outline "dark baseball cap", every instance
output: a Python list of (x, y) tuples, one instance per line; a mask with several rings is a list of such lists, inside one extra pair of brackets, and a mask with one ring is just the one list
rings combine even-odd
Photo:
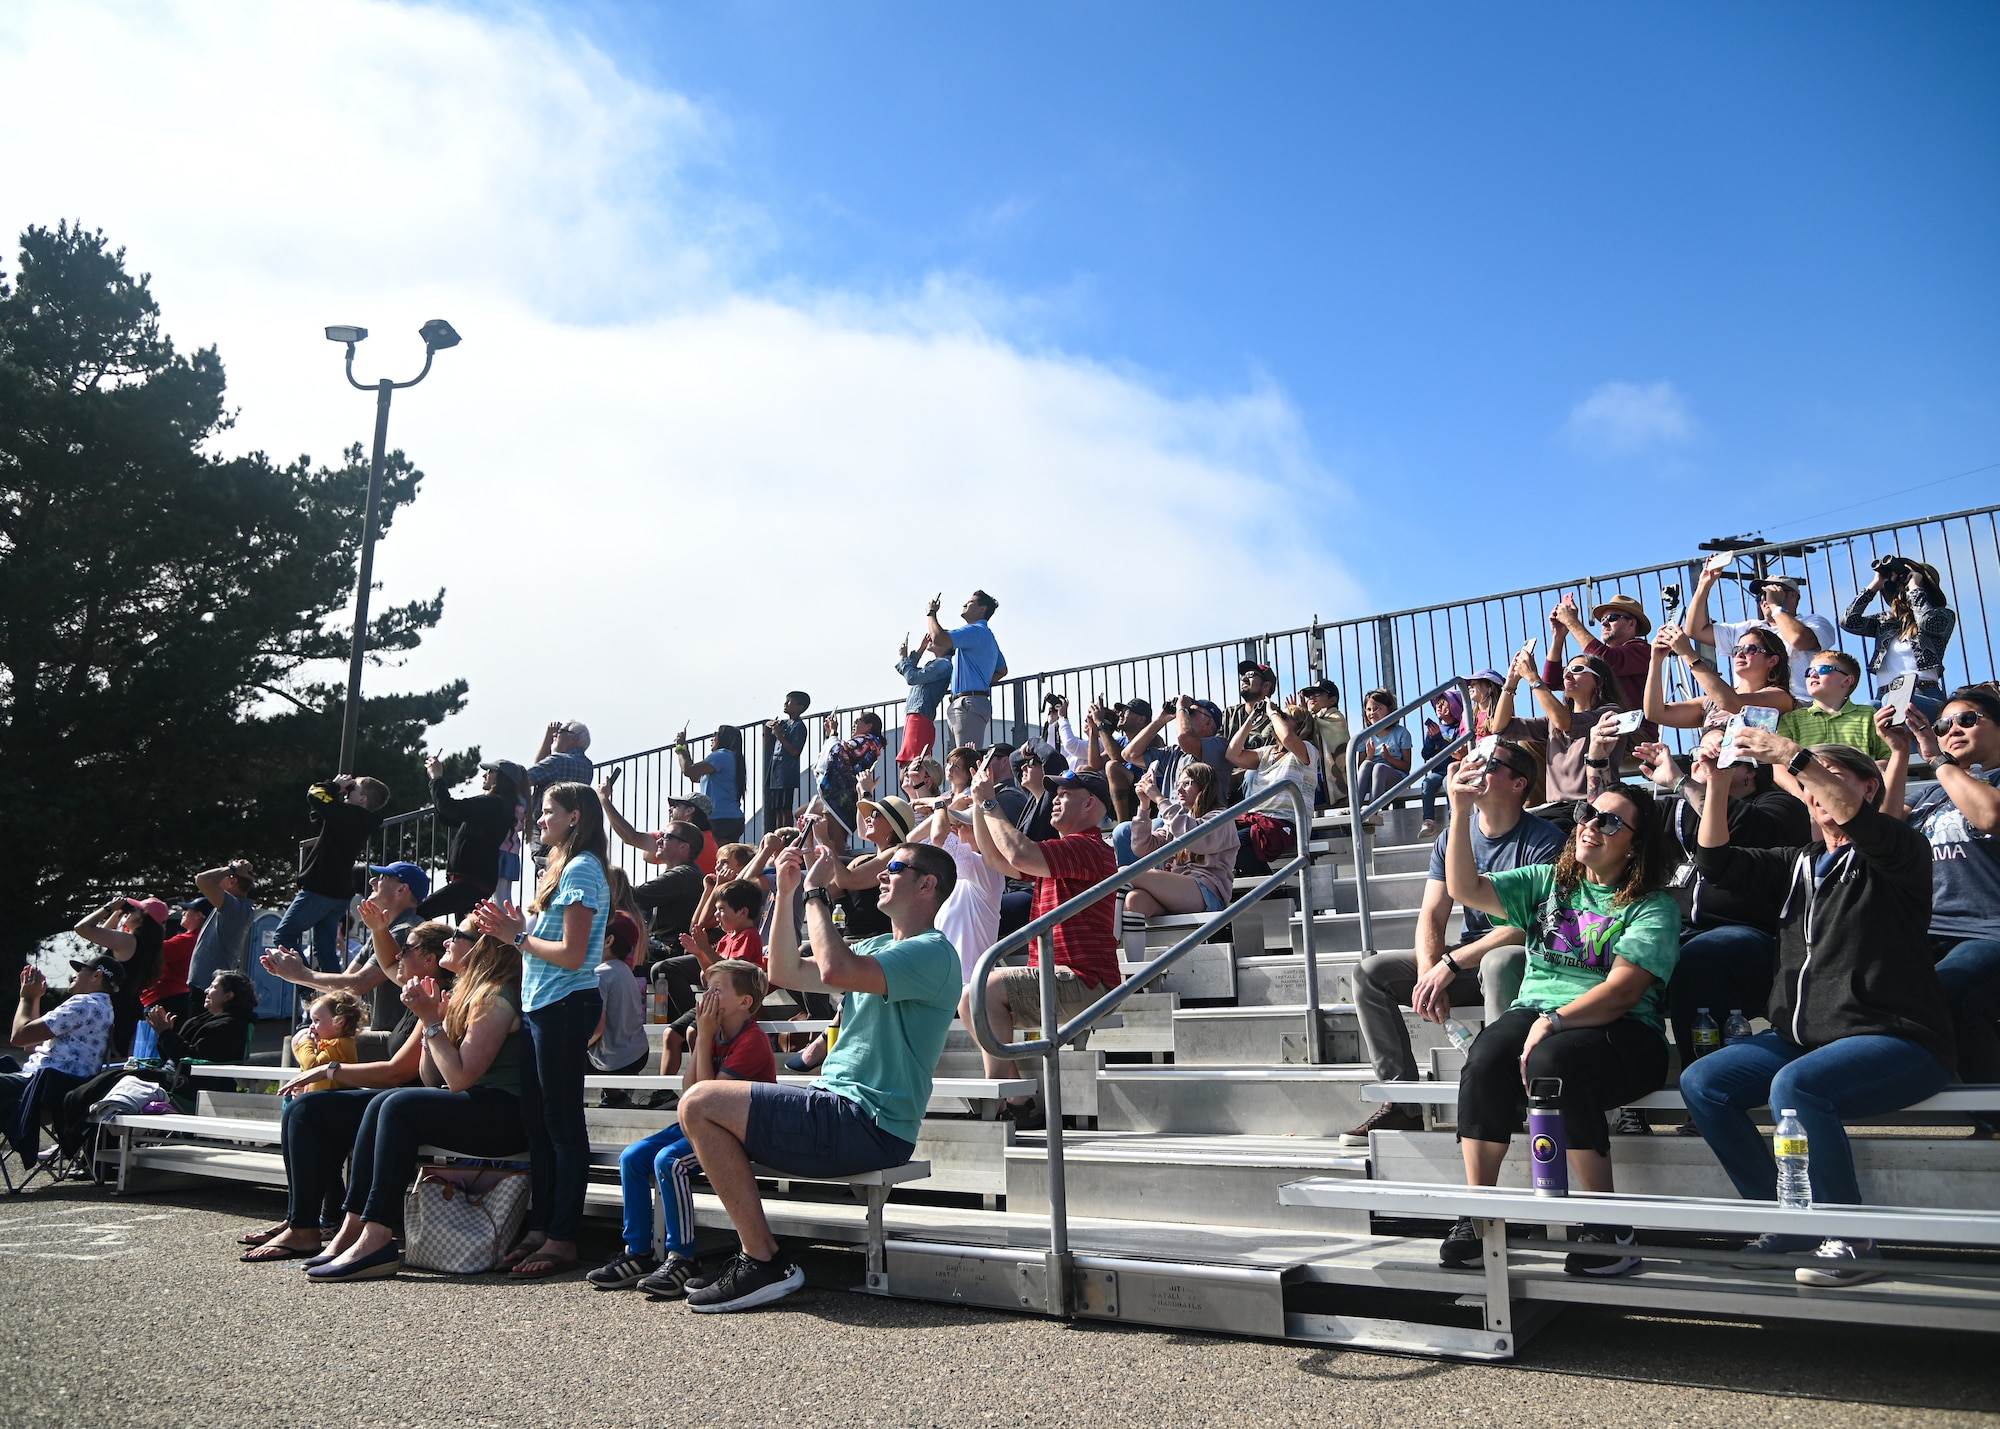
[(370, 872), (394, 878), (405, 884), (420, 902), (428, 896), (430, 888), (429, 876), (414, 862), (401, 861), (383, 866), (370, 866)]
[(213, 903), (203, 895), (179, 905), (183, 911), (199, 911), (205, 913), (213, 912)]
[(1239, 675), (1256, 672), (1275, 685), (1278, 680), (1276, 673), (1269, 665), (1250, 659), (1240, 661), (1237, 668)]
[(1189, 702), (1193, 707), (1201, 710), (1207, 714), (1219, 728), (1223, 721), (1223, 714), (1219, 706), (1213, 701), (1206, 699), (1199, 699)]
[(102, 954), (92, 958), (80, 960), (72, 959), (70, 965), (74, 971), (95, 970), (105, 975), (110, 985), (114, 988), (122, 986), (123, 978), (123, 969), (116, 959), (108, 954)]
[(1112, 806), (1107, 780), (1100, 774), (1090, 770), (1076, 770), (1065, 773), (1053, 781), (1056, 790), (1082, 791), (1095, 797), (1108, 812)]

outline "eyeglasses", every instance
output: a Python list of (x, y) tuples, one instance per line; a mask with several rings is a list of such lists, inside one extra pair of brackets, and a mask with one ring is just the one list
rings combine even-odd
[(1942, 717), (1934, 723), (1933, 732), (1942, 737), (1954, 727), (1965, 729), (1972, 729), (1986, 717), (1978, 711), (1966, 710), (1955, 715)]
[(1579, 800), (1576, 806), (1575, 817), (1577, 825), (1595, 824), (1606, 837), (1614, 837), (1628, 826), (1624, 817), (1614, 812), (1599, 809), (1585, 800)]
[(1808, 676), (1822, 676), (1847, 673), (1840, 667), (1832, 663), (1812, 665), (1806, 672)]
[(1776, 658), (1772, 653), (1760, 645), (1754, 644), (1749, 644), (1736, 647), (1731, 652), (1734, 659), (1742, 659), (1754, 657), (1770, 659)]

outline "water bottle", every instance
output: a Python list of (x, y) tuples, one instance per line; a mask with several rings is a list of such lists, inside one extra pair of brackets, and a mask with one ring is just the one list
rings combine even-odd
[(1750, 1023), (1740, 1009), (1732, 1009), (1724, 1025), (1723, 1039), (1725, 1046), (1750, 1041), (1753, 1035)]
[(1528, 1120), (1533, 1190), (1538, 1197), (1566, 1197), (1568, 1188), (1565, 1134), (1561, 1109), (1562, 1082), (1560, 1078), (1536, 1078), (1529, 1083)]
[(1692, 1040), (1695, 1057), (1699, 1058), (1719, 1048), (1721, 1044), (1721, 1034), (1708, 1008), (1699, 1008), (1692, 1032)]
[(1469, 1054), (1474, 1038), (1469, 1029), (1461, 1022), (1454, 1018), (1447, 1018), (1443, 1024), (1443, 1029), (1453, 1047), (1462, 1053)]
[(1783, 1109), (1773, 1135), (1773, 1149), (1777, 1164), (1777, 1199), (1781, 1207), (1791, 1209), (1808, 1209), (1811, 1205), (1811, 1192), (1809, 1176), (1809, 1151), (1807, 1135), (1794, 1109)]

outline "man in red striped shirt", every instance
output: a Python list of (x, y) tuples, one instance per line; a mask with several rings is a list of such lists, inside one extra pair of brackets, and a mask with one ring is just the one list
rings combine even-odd
[[(1052, 782), (1051, 819), (1058, 837), (1038, 841), (1029, 838), (1006, 819), (995, 796), (996, 776), (990, 759), (976, 774), (970, 786), (975, 839), (983, 860), (1006, 875), (1033, 881), (1033, 920), (1117, 873), (1117, 857), (1100, 832), (1112, 806), (1105, 778), (1095, 771), (1073, 771)], [(1115, 897), (1107, 897), (1056, 925), (1053, 931), (1058, 1018), (1067, 1020), (1121, 982)], [(997, 968), (987, 982), (987, 1008), (994, 1031), (1010, 1041), (1015, 1027), (1040, 1027), (1039, 945), (1026, 968)], [(1005, 1113), (1023, 1129), (1037, 1129), (1046, 1123), (1033, 1099), (1009, 1100)], [(983, 1053), (988, 1078), (1007, 1079), (1017, 1076), (1014, 1064)], [(970, 1024), (969, 988), (959, 1016)]]

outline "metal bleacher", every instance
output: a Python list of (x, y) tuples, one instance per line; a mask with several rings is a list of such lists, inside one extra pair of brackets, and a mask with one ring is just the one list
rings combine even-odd
[[(1367, 950), (1411, 948), (1429, 855), (1414, 804), (1390, 801), (1367, 817), (1319, 814), (1299, 866), (1281, 879), (1239, 882), (1240, 908), (1125, 925), (1124, 970), (1143, 979), (1103, 1018), (1019, 1062), (1053, 1114), (1051, 1132), (1024, 1132), (992, 1113), (1013, 1087), (984, 1080), (978, 1029), (953, 1026), (916, 1154), (927, 1173), (884, 1191), (865, 1289), (888, 1295), (1015, 1311), (1478, 1359), (1504, 1359), (1565, 1303), (1615, 1304), (1739, 1319), (1801, 1318), (2000, 1332), (2000, 1141), (1968, 1139), (1966, 1109), (2000, 1107), (2000, 1088), (1972, 1088), (1852, 1133), (1866, 1207), (1792, 1212), (1735, 1199), (1706, 1143), (1667, 1128), (1614, 1140), (1617, 1196), (1537, 1199), (1525, 1192), (1519, 1138), (1495, 1190), (1466, 1189), (1450, 1121), (1457, 1059), (1436, 1027), (1405, 1014), (1427, 1085), (1385, 1089), (1363, 1058), (1351, 974)], [(1890, 1273), (1863, 1288), (1821, 1291), (1796, 1284), (1788, 1261), (1745, 1271), (1730, 1262), (1731, 1238), (1768, 1230), (1882, 1235)], [(825, 1244), (869, 1245), (869, 1212), (836, 1187), (767, 1181), (766, 1202), (775, 1231)], [(1613, 1219), (1642, 1227), (1646, 1268), (1610, 1283), (1562, 1274), (1563, 1226)], [(136, 1187), (147, 1170), (198, 1174), (200, 1127), (130, 1136), (119, 1150)], [(1438, 1130), (1375, 1133), (1365, 1149), (1339, 1143), (1384, 1098), (1425, 1103)], [(1446, 1222), (1470, 1214), (1487, 1239), (1484, 1269), (1443, 1271), (1435, 1250)], [(1405, 612), (1352, 643), (1388, 685)], [(242, 1179), (282, 1182), (269, 1145), (239, 1144), (218, 1155)], [(1347, 666), (1348, 636), (1314, 627), (1319, 663), (1351, 690), (1367, 687)], [(671, 1113), (593, 1112), (593, 1138), (636, 1134)], [(1770, 554), (1855, 546), (1863, 571), (1877, 533), (1850, 533)], [(1434, 677), (1490, 661), (1432, 649)], [(699, 1223), (720, 1233), (728, 1220), (713, 1196), (696, 1197)], [(602, 1174), (591, 1190), (592, 1210), (611, 1214), (616, 1200)], [(249, 1114), (226, 1093), (203, 1103), (217, 1117)], [(1520, 634), (1496, 619), (1490, 648), (1512, 649)], [(660, 1079), (598, 1078), (593, 1084), (665, 1089)], [(1676, 1105), (1672, 1090), (1649, 1102), (1664, 1117)], [(1016, 728), (1035, 697), (1015, 691)], [(1675, 567), (1635, 580), (1662, 588)], [(1848, 583), (1829, 567), (1826, 591)]]

